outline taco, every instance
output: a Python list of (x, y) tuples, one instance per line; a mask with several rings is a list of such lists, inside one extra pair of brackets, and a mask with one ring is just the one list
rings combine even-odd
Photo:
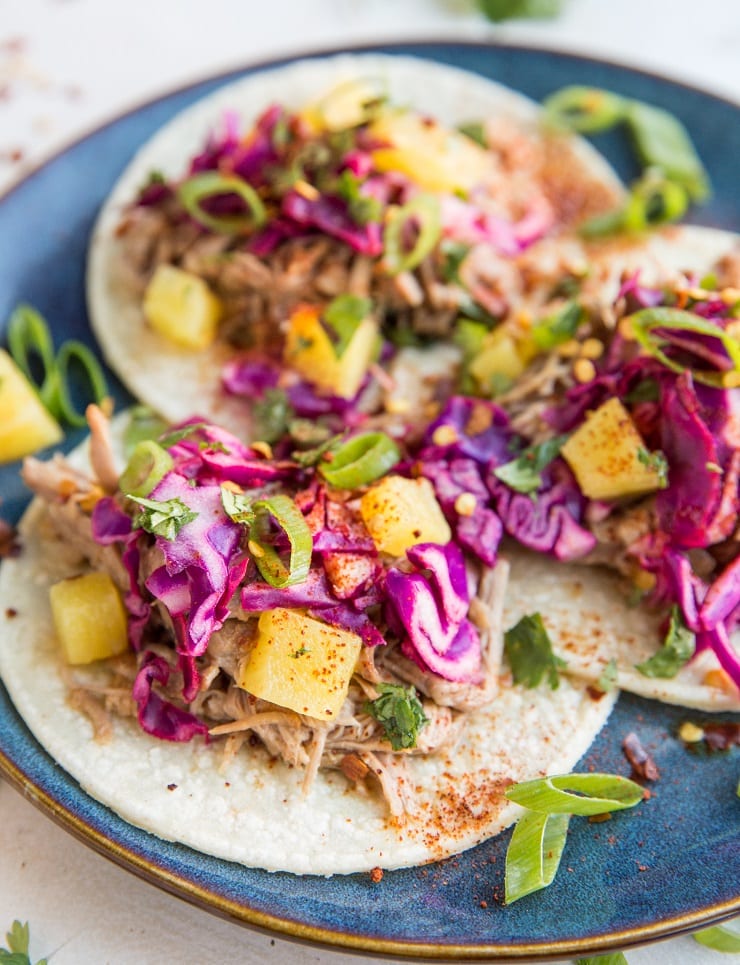
[[(519, 814), (503, 795), (507, 785), (525, 778), (570, 770), (604, 724), (615, 698), (564, 678), (534, 688), (515, 685), (501, 661), (508, 566), (482, 567), (452, 538), (429, 481), (408, 475), (394, 453), (377, 463), (379, 441), (355, 435), (352, 461), (344, 448), (298, 461), (246, 446), (216, 427), (191, 422), (159, 445), (141, 443), (120, 479), (129, 493), (149, 491), (147, 496), (123, 498), (101, 415), (93, 410), (90, 454), (26, 464), (23, 474), (40, 495), (21, 523), (22, 554), (3, 563), (0, 584), (3, 618), (0, 671), (17, 708), (38, 740), (91, 794), (137, 826), (214, 855), (271, 870), (326, 874), (418, 864), (448, 856), (495, 834)], [(347, 480), (347, 471), (367, 475), (368, 452), (378, 479), (360, 484)], [(81, 663), (96, 655), (101, 626), (106, 659)], [(118, 627), (121, 597), (126, 601), (122, 644)], [(305, 555), (305, 531), (312, 537), (313, 554)]]
[[(597, 152), (570, 135), (543, 132), (538, 106), (510, 89), (458, 69), (418, 59), (370, 54), (298, 62), (235, 82), (176, 117), (140, 150), (120, 179), (101, 212), (91, 243), (87, 279), (90, 318), (103, 355), (136, 396), (174, 422), (189, 417), (194, 409), (246, 437), (260, 436), (238, 396), (241, 382), (226, 365), (236, 358), (275, 357), (284, 366), (286, 328), (305, 343), (305, 324), (288, 320), (302, 302), (322, 309), (338, 295), (366, 299), (377, 329), (396, 345), (422, 340), (450, 343), (457, 316), (497, 318), (507, 311), (518, 288), (540, 291), (539, 266), (563, 255), (550, 251), (547, 241), (588, 217), (617, 206), (624, 193), (618, 179)], [(342, 319), (339, 328), (322, 320), (328, 343), (323, 356), (298, 363), (299, 374), (312, 373), (344, 399), (355, 396), (375, 357), (376, 343), (367, 332), (339, 366), (353, 320)], [(540, 240), (546, 250), (528, 260), (526, 253)]]

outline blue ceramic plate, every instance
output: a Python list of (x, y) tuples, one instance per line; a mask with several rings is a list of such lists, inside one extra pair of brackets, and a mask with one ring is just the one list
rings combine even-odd
[[(35, 742), (0, 687), (0, 772), (64, 827), (107, 856), (159, 886), (215, 912), (298, 938), (400, 957), (462, 961), (558, 957), (608, 950), (675, 934), (740, 912), (740, 802), (737, 798), (737, 762), (727, 755), (692, 756), (675, 737), (680, 722), (702, 716), (623, 695), (607, 727), (582, 763), (583, 769), (626, 772), (620, 742), (633, 729), (654, 755), (662, 775), (650, 800), (602, 825), (575, 820), (560, 873), (550, 888), (506, 908), (500, 905), (508, 833), (444, 863), (388, 873), (378, 885), (365, 875), (319, 879), (255, 871), (169, 844), (131, 826), (86, 795)], [(97, 210), (134, 150), (176, 113), (224, 83), (266, 65), (203, 82), (150, 103), (108, 125), (56, 156), (0, 201), (0, 318), (4, 322), (17, 302), (31, 302), (50, 319), (58, 339), (73, 336), (91, 342), (85, 308), (83, 279), (87, 242)], [(740, 111), (732, 104), (657, 77), (582, 58), (526, 49), (451, 43), (421, 43), (376, 48), (391, 53), (413, 54), (457, 65), (495, 79), (538, 99), (566, 83), (597, 85), (661, 105), (683, 118), (700, 147), (715, 186), (714, 198), (695, 215), (702, 224), (740, 230), (740, 197), (735, 169), (740, 152)], [(26, 500), (14, 465), (0, 471), (3, 516), (16, 519)], [(617, 136), (602, 136), (596, 141), (626, 180), (635, 175), (628, 149)], [(119, 404), (131, 399), (109, 374)]]

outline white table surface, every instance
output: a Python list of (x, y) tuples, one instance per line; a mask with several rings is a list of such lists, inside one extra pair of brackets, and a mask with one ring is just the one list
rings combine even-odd
[[(117, 0), (0, 0), (0, 192), (57, 149), (122, 111), (187, 82), (271, 56), (335, 45), (398, 39), (498, 39), (582, 53), (650, 69), (740, 101), (740, 4), (733, 0), (571, 0), (558, 20), (488, 25), (468, 0)], [(89, 850), (51, 822), (8, 786), (0, 783), (0, 939), (14, 918), (31, 921), (31, 955), (46, 955), (53, 965), (157, 965), (167, 963), (249, 963), (351, 965), (370, 960), (329, 949), (298, 945), (221, 920), (156, 889)], [(718, 965), (738, 957), (714, 953), (685, 937), (627, 953), (630, 965)]]

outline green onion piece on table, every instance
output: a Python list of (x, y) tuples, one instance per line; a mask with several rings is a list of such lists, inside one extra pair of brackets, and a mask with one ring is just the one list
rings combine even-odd
[(505, 874), (505, 900), (507, 905), (525, 896), (548, 886), (552, 883), (557, 872), (565, 844), (570, 817), (567, 813), (549, 814), (528, 811), (519, 820), (514, 829), (506, 855)]
[(528, 18), (535, 19), (542, 19), (553, 18), (559, 14), (562, 4), (562, 0), (478, 0), (478, 5), (484, 15), (492, 22), (500, 22), (510, 19)]
[[(241, 178), (234, 175), (224, 175), (216, 171), (207, 171), (195, 175), (180, 184), (177, 190), (177, 197), (190, 215), (203, 226), (221, 234), (237, 234), (257, 228), (264, 224), (267, 216), (264, 205), (254, 188)], [(204, 202), (214, 197), (236, 195), (243, 201), (248, 210), (242, 215), (219, 216), (208, 213), (203, 207)]]
[(134, 449), (127, 465), (119, 479), (119, 487), (121, 491), (131, 496), (142, 497), (148, 496), (157, 484), (173, 466), (173, 460), (169, 453), (154, 441), (146, 440), (138, 443)]
[(101, 402), (108, 392), (106, 381), (99, 363), (90, 349), (82, 342), (75, 340), (67, 340), (60, 346), (57, 356), (57, 367), (58, 377), (56, 407), (59, 416), (70, 425), (80, 427), (86, 424), (85, 414), (77, 410), (72, 402), (70, 390), (70, 366), (74, 365), (83, 372), (91, 391), (90, 394), (96, 403)]
[[(307, 523), (296, 503), (283, 493), (256, 500), (253, 505), (255, 517), (249, 531), (249, 542), (251, 551), (258, 569), (264, 580), (274, 587), (283, 587), (304, 582), (308, 575), (313, 547), (313, 538)], [(287, 565), (273, 544), (274, 533), (273, 524), (285, 535), (289, 545), (289, 551)]]
[[(689, 311), (667, 307), (641, 309), (627, 317), (629, 326), (635, 338), (647, 353), (657, 359), (670, 370), (679, 373), (689, 370), (696, 381), (719, 388), (736, 386), (739, 381), (737, 376), (740, 371), (740, 342), (717, 325)], [(667, 355), (662, 349), (672, 342), (668, 336), (659, 334), (659, 330), (669, 331), (684, 331), (714, 338), (722, 344), (728, 355), (728, 368), (722, 372), (698, 369), (681, 364)]]
[(698, 943), (719, 952), (740, 954), (740, 926), (740, 919), (732, 919), (736, 927), (725, 925), (716, 925), (696, 932), (693, 937)]
[(628, 965), (628, 960), (621, 951), (609, 954), (592, 956), (585, 958), (577, 959), (575, 965)]
[(549, 814), (567, 814), (587, 816), (631, 808), (643, 799), (643, 787), (622, 776), (600, 773), (580, 773), (546, 777), (520, 783), (509, 788), (505, 793), (508, 799), (531, 810)]
[(344, 489), (353, 489), (374, 481), (387, 473), (399, 460), (401, 455), (397, 445), (389, 436), (382, 432), (368, 432), (354, 437), (328, 453), (331, 458), (320, 462), (317, 470), (331, 486)]
[[(415, 268), (431, 253), (441, 236), (441, 213), (438, 199), (430, 194), (419, 194), (402, 206), (393, 206), (388, 209), (384, 232), (384, 257), (389, 274), (395, 274)], [(407, 250), (405, 246), (407, 233), (416, 229), (416, 237), (412, 247)]]

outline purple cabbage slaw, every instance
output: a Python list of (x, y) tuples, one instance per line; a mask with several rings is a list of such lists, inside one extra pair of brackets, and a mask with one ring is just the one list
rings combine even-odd
[[(740, 524), (740, 388), (719, 388), (693, 380), (690, 365), (696, 359), (702, 368), (713, 364), (720, 373), (728, 368), (728, 359), (719, 341), (699, 332), (659, 330), (670, 355), (688, 366), (678, 374), (648, 355), (634, 355), (618, 330), (598, 367), (595, 378), (568, 391), (564, 400), (548, 409), (546, 418), (556, 431), (567, 431), (582, 423), (588, 412), (617, 396), (627, 408), (650, 449), (662, 451), (668, 466), (667, 485), (655, 495), (656, 528), (627, 548), (628, 555), (657, 579), (651, 601), (664, 606), (678, 605), (685, 625), (695, 634), (696, 654), (710, 648), (729, 677), (740, 689), (740, 656), (730, 642), (731, 633), (740, 625), (740, 555), (732, 540)], [(662, 289), (643, 286), (637, 272), (624, 281), (618, 297), (627, 312), (673, 304), (676, 296)], [(713, 293), (696, 294), (689, 311), (725, 330), (734, 317), (728, 303)], [(697, 550), (715, 563), (709, 576), (695, 573), (690, 559)], [(652, 398), (630, 402), (648, 383), (653, 387)]]
[[(421, 191), (414, 181), (399, 171), (379, 171), (375, 166), (372, 150), (386, 145), (372, 140), (366, 124), (329, 134), (315, 132), (300, 115), (274, 103), (264, 110), (250, 130), (241, 135), (235, 112), (225, 112), (220, 131), (213, 131), (202, 151), (190, 161), (186, 178), (213, 170), (241, 178), (259, 192), (268, 210), (267, 222), (243, 238), (239, 243), (258, 257), (268, 257), (287, 239), (319, 233), (337, 239), (355, 251), (377, 259), (383, 255), (385, 214), (390, 205), (403, 205)], [(485, 244), (504, 256), (516, 256), (552, 229), (555, 216), (544, 194), (533, 194), (528, 208), (516, 222), (487, 212), (483, 203), (486, 191), (481, 185), (464, 200), (452, 193), (440, 195), (442, 237), (468, 245)], [(179, 184), (152, 182), (142, 189), (137, 203), (148, 206), (171, 202)], [(235, 195), (226, 194), (205, 200), (203, 207), (210, 214), (229, 216), (245, 213), (244, 202)]]
[[(427, 544), (410, 548), (406, 564), (390, 567), (383, 563), (357, 512), (332, 495), (317, 473), (288, 460), (272, 460), (220, 429), (193, 420), (183, 427), (186, 434), (167, 447), (174, 464), (147, 497), (152, 503), (177, 506), (191, 513), (173, 535), (153, 535), (137, 525), (138, 511), (122, 496), (101, 498), (92, 516), (93, 537), (102, 545), (119, 545), (130, 582), (124, 601), (129, 614), (130, 645), (142, 654), (133, 692), (143, 730), (167, 740), (189, 740), (207, 729), (186, 709), (199, 690), (198, 660), (234, 609), (252, 614), (277, 607), (300, 608), (325, 622), (358, 634), (367, 647), (385, 645), (389, 626), (401, 637), (403, 652), (424, 667), (449, 679), (476, 683), (480, 677), (481, 645), (477, 632), (467, 618), (470, 599), (462, 550), (452, 542), (446, 546)], [(281, 588), (262, 581), (252, 561), (244, 525), (231, 518), (224, 509), (222, 486), (239, 488), (253, 495), (289, 491), (304, 517), (313, 536), (313, 561), (305, 581)], [(156, 604), (166, 610), (175, 635), (173, 664), (147, 647), (145, 631)], [(165, 698), (161, 692), (175, 672), (181, 674), (183, 707)]]

